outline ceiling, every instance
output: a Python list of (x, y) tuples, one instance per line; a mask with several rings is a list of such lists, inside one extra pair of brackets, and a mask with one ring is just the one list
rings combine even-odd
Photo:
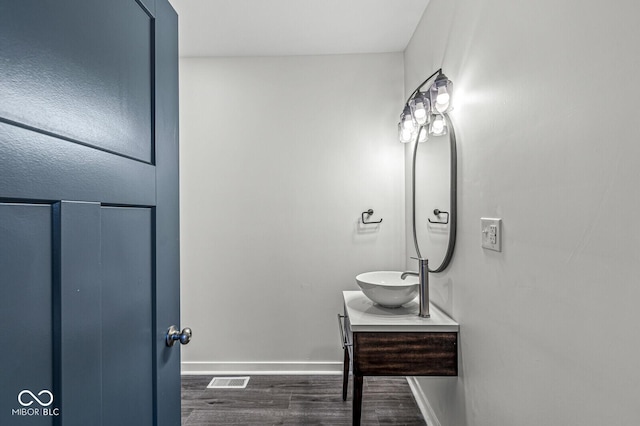
[(429, 0), (169, 0), (179, 15), (179, 42), (180, 56), (273, 56), (339, 54), (393, 52), (403, 51), (409, 42)]

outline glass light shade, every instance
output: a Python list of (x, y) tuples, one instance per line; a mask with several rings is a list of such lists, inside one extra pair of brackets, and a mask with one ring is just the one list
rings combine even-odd
[(452, 107), (451, 102), (451, 97), (453, 86), (452, 82), (443, 74), (440, 74), (436, 79), (430, 89), (430, 97), (432, 101), (432, 109), (434, 113), (445, 113), (451, 111)]
[(415, 131), (416, 126), (411, 115), (408, 115), (403, 117), (402, 121), (402, 125), (404, 129), (411, 131)]
[(409, 129), (404, 128), (402, 121), (401, 123), (398, 123), (398, 133), (399, 141), (403, 143), (407, 143), (411, 141), (412, 140), (413, 132)]
[(417, 126), (411, 113), (410, 106), (406, 105), (400, 119), (402, 126), (406, 129), (412, 131), (410, 132), (415, 132)]
[(427, 141), (428, 137), (428, 130), (426, 126), (420, 126), (418, 129), (418, 142), (422, 143)]
[(439, 115), (435, 115), (430, 124), (429, 133), (435, 136), (439, 136), (447, 134), (447, 128), (446, 121), (443, 115), (437, 114)]
[(404, 143), (410, 142), (413, 138), (417, 129), (417, 124), (413, 118), (409, 105), (405, 105), (403, 112), (400, 117), (400, 121), (398, 125), (399, 140)]
[(418, 125), (423, 125), (429, 123), (430, 113), (430, 105), (429, 96), (428, 92), (418, 92), (414, 98), (409, 101), (409, 106), (411, 110), (411, 114)]

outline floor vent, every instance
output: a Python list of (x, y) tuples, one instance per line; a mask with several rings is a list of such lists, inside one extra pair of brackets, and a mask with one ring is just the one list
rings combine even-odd
[(245, 389), (250, 379), (250, 376), (243, 377), (214, 377), (206, 388), (224, 388), (241, 389)]

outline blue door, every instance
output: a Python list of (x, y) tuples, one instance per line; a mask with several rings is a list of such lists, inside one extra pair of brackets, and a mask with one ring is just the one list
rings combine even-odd
[(0, 425), (130, 426), (180, 424), (180, 345), (168, 347), (165, 340), (168, 327), (179, 323), (178, 115), (177, 17), (167, 0), (0, 0), (0, 290), (0, 319), (5, 339), (0, 355)]

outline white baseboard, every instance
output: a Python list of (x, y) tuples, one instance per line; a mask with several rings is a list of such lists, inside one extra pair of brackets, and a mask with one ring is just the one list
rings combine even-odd
[(185, 361), (181, 363), (181, 374), (186, 375), (214, 375), (218, 374), (241, 375), (335, 375), (342, 374), (343, 363), (330, 361), (324, 362), (193, 362)]
[(441, 426), (441, 425), (432, 408), (426, 396), (419, 385), (416, 377), (406, 377), (407, 381), (416, 401), (417, 404), (428, 426)]

